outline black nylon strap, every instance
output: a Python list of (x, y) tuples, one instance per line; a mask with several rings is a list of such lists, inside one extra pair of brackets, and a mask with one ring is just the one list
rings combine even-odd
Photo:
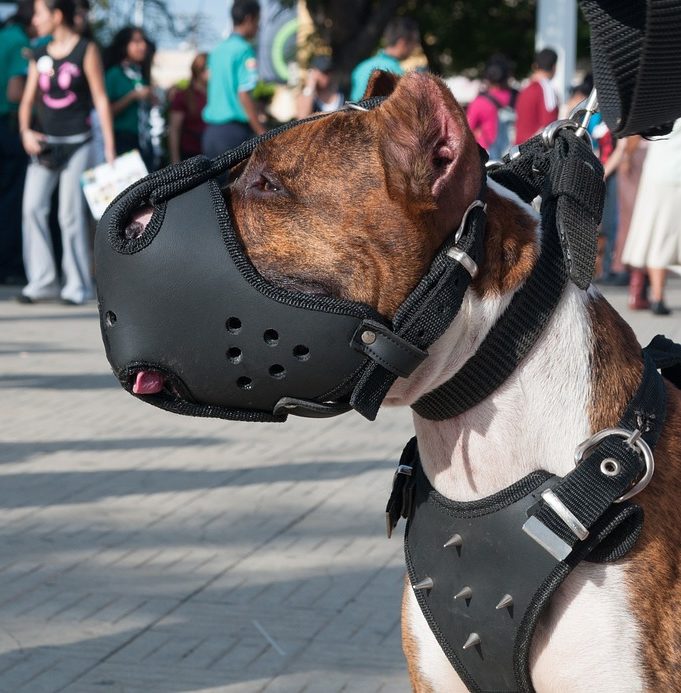
[(681, 51), (678, 46), (681, 35), (681, 4), (676, 0), (625, 1), (621, 0), (580, 0), (580, 5), (591, 28), (591, 42), (592, 64), (600, 109), (609, 128), (618, 138), (634, 134), (654, 135), (668, 133), (674, 120), (681, 115)]
[[(569, 473), (553, 488), (554, 492), (573, 515), (589, 530), (598, 521), (617, 498), (624, 494), (641, 475), (644, 467), (642, 458), (637, 449), (620, 437), (612, 435), (597, 444), (589, 455), (582, 463)], [(665, 421), (666, 401), (664, 382), (657, 370), (657, 365), (647, 348), (643, 350), (644, 366), (641, 384), (617, 426), (631, 432), (639, 430), (642, 438), (652, 449), (656, 444)], [(577, 537), (546, 502), (541, 501), (534, 517), (572, 548), (579, 542)], [(602, 461), (607, 458), (614, 459), (621, 465), (621, 471), (615, 476), (608, 476), (602, 473), (600, 467)]]
[[(471, 280), (470, 274), (459, 262), (446, 254), (452, 245), (451, 241), (441, 249), (431, 265), (431, 269), (419, 283), (402, 305), (393, 319), (393, 330), (396, 335), (419, 348), (424, 349), (443, 334), (458, 312)], [(397, 377), (378, 367), (367, 368), (352, 393), (351, 406), (370, 420), (374, 419), (385, 396)], [(470, 212), (464, 233), (455, 247), (469, 255), (477, 264), (481, 264), (484, 251), (484, 235), (487, 215), (481, 207), (476, 207)], [(484, 186), (479, 193), (478, 199), (484, 199)]]

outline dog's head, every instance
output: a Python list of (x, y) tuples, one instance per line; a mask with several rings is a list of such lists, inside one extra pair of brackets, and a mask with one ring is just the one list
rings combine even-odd
[(423, 275), (444, 239), (457, 227), (467, 206), (475, 199), (481, 184), (480, 156), (463, 111), (444, 84), (433, 76), (410, 74), (400, 80), (389, 73), (376, 73), (365, 96), (389, 95), (381, 106), (369, 112), (347, 110), (294, 128), (259, 146), (227, 193), (238, 234), (252, 262), (263, 276), (276, 284), (306, 292), (329, 294), (370, 304), (389, 318)]
[[(383, 96), (385, 100), (370, 111), (347, 110), (302, 123), (258, 144), (247, 159), (230, 171), (232, 181), (220, 192), (216, 185), (193, 188), (158, 208), (152, 218), (148, 209), (126, 217), (126, 194), (103, 221), (110, 241), (101, 240), (98, 264), (103, 333), (112, 365), (126, 387), (139, 395), (169, 394), (180, 399), (262, 410), (291, 397), (309, 401), (347, 403), (368, 380), (367, 355), (389, 374), (410, 373), (447, 324), (442, 317), (430, 316), (430, 337), (415, 329), (405, 343), (392, 334), (360, 334), (368, 320), (386, 325), (404, 315), (403, 306), (443, 249), (481, 189), (483, 173), (479, 151), (462, 110), (444, 84), (433, 76), (413, 73), (401, 79), (378, 73), (371, 82), (366, 97)], [(486, 254), (475, 284), (475, 292), (501, 292), (518, 279), (521, 256), (532, 256), (534, 235), (526, 223), (525, 235), (502, 234), (497, 218), (513, 229), (513, 207), (505, 209), (502, 198), (487, 196), (493, 213), (485, 233)], [(298, 375), (298, 395), (273, 384), (273, 380), (293, 379), (310, 350), (305, 336), (308, 316), (315, 316), (316, 360), (323, 356), (329, 361)], [(182, 177), (174, 170), (145, 184), (169, 190)], [(254, 288), (259, 299), (253, 305), (244, 300), (233, 323), (229, 297), (251, 295)], [(203, 396), (192, 396), (192, 387), (181, 387), (189, 364), (197, 375)], [(320, 314), (352, 317), (337, 330), (318, 323)], [(107, 306), (107, 293), (117, 305), (132, 306), (124, 325)], [(294, 324), (301, 318), (290, 344), (279, 338), (281, 320)], [(363, 412), (372, 417), (388, 382), (384, 375), (379, 396)], [(462, 299), (457, 299), (436, 309), (453, 317)], [(333, 349), (343, 363), (336, 380), (326, 375), (335, 368)], [(264, 398), (259, 400), (252, 394), (259, 377)], [(225, 387), (250, 392), (223, 397)], [(225, 355), (231, 364), (231, 375), (218, 376), (225, 368)], [(288, 358), (289, 368), (263, 342)], [(294, 308), (282, 318), (281, 304)], [(174, 412), (197, 413), (172, 405)], [(201, 350), (209, 346), (212, 361)], [(201, 415), (222, 415), (202, 410)], [(241, 331), (244, 314), (249, 320)]]

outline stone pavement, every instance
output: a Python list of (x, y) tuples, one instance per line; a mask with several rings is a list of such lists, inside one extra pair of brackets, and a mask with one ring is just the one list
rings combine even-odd
[[(385, 539), (383, 511), (397, 457), (412, 428), (407, 411), (383, 411), (373, 425), (354, 413), (324, 422), (293, 419), (287, 424), (245, 424), (178, 417), (145, 405), (125, 394), (115, 382), (103, 355), (94, 306), (18, 305), (9, 299), (16, 290), (1, 288), (0, 301), (0, 693), (218, 692), (399, 692), (409, 690), (399, 639), (400, 596), (404, 570), (400, 537)], [(676, 314), (666, 319), (625, 311), (625, 289), (607, 289), (607, 295), (632, 323), (643, 343), (659, 331), (681, 339), (681, 281), (674, 279), (668, 300)]]

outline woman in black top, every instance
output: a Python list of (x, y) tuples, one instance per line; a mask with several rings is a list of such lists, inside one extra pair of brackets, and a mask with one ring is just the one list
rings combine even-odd
[[(66, 304), (80, 304), (94, 297), (86, 210), (79, 179), (88, 165), (91, 136), (89, 114), (94, 103), (102, 126), (107, 161), (114, 161), (115, 151), (111, 113), (104, 86), (103, 71), (98, 51), (95, 45), (78, 34), (74, 25), (77, 8), (75, 0), (35, 0), (33, 24), (39, 36), (52, 35), (52, 41), (34, 52), (19, 112), (19, 128), (24, 148), (32, 159), (27, 172), (23, 203), (24, 262), (28, 283), (18, 300), (25, 303), (60, 297)], [(50, 197), (59, 181), (59, 223), (61, 228), (63, 249), (62, 269), (64, 284), (60, 289), (48, 224)], [(32, 126), (33, 106), (37, 120)]]

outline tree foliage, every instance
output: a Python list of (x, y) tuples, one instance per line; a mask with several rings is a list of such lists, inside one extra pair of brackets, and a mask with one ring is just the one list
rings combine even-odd
[[(445, 75), (480, 70), (489, 56), (502, 52), (515, 63), (517, 76), (523, 77), (529, 71), (534, 51), (537, 0), (414, 0), (307, 0), (307, 6), (313, 20), (318, 38), (331, 48), (334, 60), (340, 72), (346, 74), (360, 61), (376, 50), (386, 24), (395, 15), (409, 15), (418, 21), (422, 34), (422, 44), (431, 70)], [(580, 18), (578, 44), (578, 56), (588, 55), (588, 28)]]
[[(212, 40), (217, 40), (218, 35), (205, 15), (199, 11), (170, 12), (168, 0), (144, 0), (143, 5), (145, 30), (152, 40), (156, 40), (161, 34), (188, 41), (194, 45)], [(108, 42), (118, 29), (135, 23), (137, 0), (92, 0), (92, 10), (91, 14), (94, 30), (98, 38), (104, 43)], [(185, 6), (196, 4), (184, 2)]]

